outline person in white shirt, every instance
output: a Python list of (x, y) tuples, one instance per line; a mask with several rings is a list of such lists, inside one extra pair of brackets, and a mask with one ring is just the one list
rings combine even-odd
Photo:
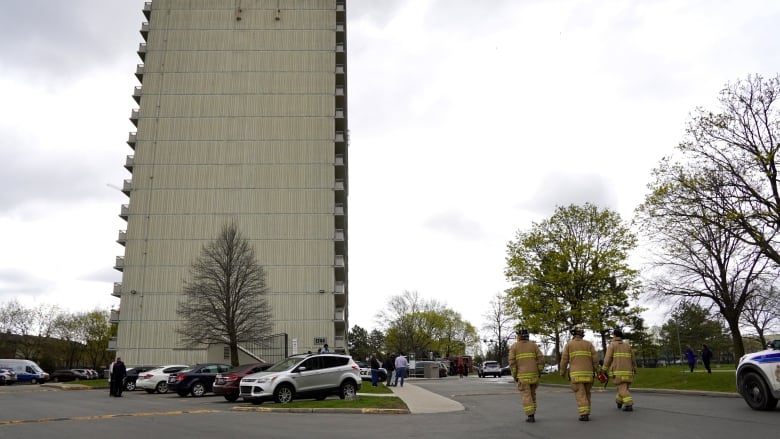
[(395, 358), (395, 380), (393, 384), (395, 386), (397, 386), (399, 377), (400, 377), (400, 386), (403, 387), (405, 375), (409, 364), (408, 361), (402, 352)]

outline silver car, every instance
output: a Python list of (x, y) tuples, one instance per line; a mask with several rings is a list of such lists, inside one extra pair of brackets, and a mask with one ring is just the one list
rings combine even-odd
[(168, 379), (170, 374), (178, 372), (191, 366), (186, 365), (167, 365), (143, 372), (139, 375), (136, 381), (136, 388), (145, 390), (148, 393), (159, 393), (163, 394), (168, 392)]
[(274, 364), (268, 369), (262, 372), (248, 375), (241, 379), (239, 396), (245, 400), (257, 405), (267, 400), (272, 400), (278, 403), (287, 403), (297, 398), (313, 398), (320, 401), (331, 395), (337, 395), (341, 399), (354, 398), (361, 385), (360, 367), (349, 356), (337, 354), (325, 353), (294, 355)]

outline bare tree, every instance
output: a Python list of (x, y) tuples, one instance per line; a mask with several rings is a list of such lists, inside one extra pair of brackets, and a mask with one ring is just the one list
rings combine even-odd
[(506, 295), (498, 292), (489, 303), (489, 309), (483, 316), (487, 322), (481, 328), (489, 334), (489, 338), (495, 340), (497, 360), (503, 364), (503, 358), (508, 352), (505, 348), (507, 344), (507, 340), (513, 333), (514, 319), (509, 310), (506, 301)]
[(685, 140), (677, 147), (686, 161), (705, 171), (698, 174), (696, 179), (685, 181), (688, 186), (687, 203), (701, 206), (704, 210), (702, 218), (717, 223), (723, 231), (733, 232), (733, 237), (755, 247), (768, 258), (780, 266), (780, 241), (777, 236), (780, 231), (780, 186), (778, 182), (778, 154), (780, 150), (780, 75), (767, 79), (756, 75), (729, 85), (722, 90), (720, 98), (721, 109), (714, 112), (699, 108), (689, 123)]
[(762, 346), (766, 346), (767, 342), (766, 335), (768, 331), (771, 331), (780, 324), (780, 292), (773, 284), (757, 288), (758, 291), (750, 296), (746, 302), (742, 316), (742, 323), (754, 328)]
[(271, 309), (266, 297), (265, 271), (257, 262), (254, 250), (248, 241), (241, 235), (236, 224), (232, 222), (222, 227), (217, 238), (203, 247), (201, 255), (191, 267), (192, 280), (185, 281), (184, 290), (185, 300), (181, 302), (177, 310), (179, 316), (183, 318), (184, 324), (178, 331), (187, 345), (228, 343), (232, 363), (233, 367), (239, 365), (238, 352), (239, 343), (255, 341), (271, 332)]

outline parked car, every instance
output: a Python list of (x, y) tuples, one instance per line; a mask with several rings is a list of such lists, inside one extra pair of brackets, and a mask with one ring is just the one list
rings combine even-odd
[(17, 380), (16, 374), (13, 369), (7, 368), (0, 368), (0, 385), (10, 385), (14, 384)]
[(82, 373), (74, 369), (59, 369), (50, 374), (50, 379), (54, 382), (58, 382), (77, 381), (87, 379), (87, 377)]
[(437, 366), (438, 370), (438, 375), (441, 379), (447, 376), (447, 370), (439, 365), (439, 361), (417, 360), (413, 368), (411, 367), (407, 369), (408, 373), (406, 374), (410, 377), (425, 377), (425, 369), (426, 365), (433, 365)]
[(176, 373), (168, 375), (168, 388), (182, 397), (186, 396), (190, 394), (195, 397), (199, 397), (212, 390), (217, 373), (227, 372), (232, 366), (221, 363), (203, 363), (195, 365), (191, 368), (182, 370)]
[(557, 373), (559, 370), (559, 366), (556, 364), (552, 364), (554, 365), (545, 365), (542, 373), (546, 374), (551, 373)]
[(263, 371), (269, 368), (273, 364), (269, 363), (262, 362), (240, 365), (226, 372), (217, 374), (213, 386), (213, 392), (217, 395), (222, 395), (228, 401), (232, 402), (238, 400), (240, 391), (239, 386), (242, 377), (247, 375)]
[[(371, 381), (371, 368), (369, 364), (365, 362), (361, 361), (354, 361), (360, 368), (360, 375), (362, 380)], [(384, 368), (379, 368), (378, 381), (385, 382), (387, 378), (387, 370)]]
[(161, 366), (141, 366), (139, 367), (133, 367), (126, 370), (126, 376), (124, 380), (124, 384), (125, 390), (130, 391), (134, 391), (136, 388), (136, 383), (139, 376), (148, 371), (157, 368)]
[(135, 383), (136, 388), (145, 390), (148, 394), (157, 393), (164, 394), (168, 392), (168, 381), (169, 375), (191, 367), (187, 365), (167, 365), (152, 369), (151, 369), (138, 376)]
[(485, 361), (482, 365), (479, 376), (483, 378), (487, 376), (492, 376), (497, 378), (501, 377), (502, 373), (502, 369), (500, 365), (497, 361)]
[(88, 369), (84, 369), (80, 368), (78, 369), (72, 369), (74, 370), (81, 374), (83, 377), (83, 379), (93, 379), (93, 375), (91, 373)]
[(338, 395), (341, 399), (354, 398), (362, 383), (360, 368), (352, 358), (346, 355), (327, 353), (320, 354), (306, 354), (294, 355), (276, 363), (265, 371), (248, 375), (241, 379), (240, 386), (240, 397), (254, 404), (260, 404), (266, 400), (272, 400), (278, 403), (288, 403), (295, 399), (307, 397), (322, 400), (331, 395)]
[(755, 410), (770, 411), (775, 409), (780, 398), (780, 340), (775, 340), (767, 345), (768, 349), (742, 356), (739, 361), (736, 372), (736, 382), (737, 390), (751, 408)]

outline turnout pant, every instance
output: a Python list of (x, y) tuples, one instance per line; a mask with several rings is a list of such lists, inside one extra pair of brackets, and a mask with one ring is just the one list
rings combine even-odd
[(537, 406), (536, 401), (536, 391), (539, 383), (530, 384), (523, 380), (518, 380), (518, 389), (521, 393), (522, 397), (522, 402), (524, 411), (527, 416), (534, 415), (536, 411)]
[(574, 392), (578, 408), (579, 415), (589, 415), (591, 407), (591, 391), (593, 384), (592, 382), (580, 382), (578, 383), (571, 383), (571, 387)]

